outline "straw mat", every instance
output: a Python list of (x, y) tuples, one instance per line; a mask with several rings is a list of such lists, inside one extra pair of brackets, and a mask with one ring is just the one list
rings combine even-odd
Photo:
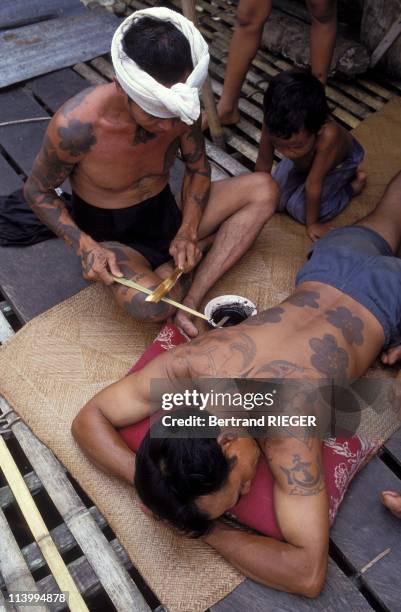
[[(0, 350), (0, 391), (42, 441), (51, 448), (101, 510), (147, 582), (171, 612), (196, 612), (206, 609), (228, 593), (244, 579), (204, 543), (176, 537), (171, 531), (147, 517), (139, 510), (133, 489), (101, 473), (81, 454), (70, 434), (70, 426), (74, 416), (83, 404), (99, 390), (124, 374), (154, 338), (158, 330), (157, 326), (135, 322), (115, 306), (107, 290), (100, 286), (92, 286), (30, 322)], [(237, 293), (247, 296), (262, 308), (271, 306), (286, 297), (292, 289), (296, 272), (303, 263), (310, 244), (303, 227), (283, 215), (276, 215), (266, 227), (252, 249), (230, 273), (214, 287), (208, 298), (224, 293)], [(336, 221), (336, 226), (355, 221), (374, 207), (390, 178), (400, 169), (399, 144), (401, 140), (401, 99), (394, 99), (380, 113), (370, 116), (355, 132), (367, 151), (364, 167), (369, 175), (368, 187)], [(395, 423), (380, 432), (382, 437), (388, 436)], [(378, 433), (382, 425), (376, 422), (371, 426)]]

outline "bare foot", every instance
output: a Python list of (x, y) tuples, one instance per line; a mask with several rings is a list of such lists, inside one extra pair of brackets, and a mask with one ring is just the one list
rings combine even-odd
[(366, 185), (367, 179), (367, 175), (364, 171), (358, 170), (356, 174), (356, 178), (351, 182), (351, 186), (353, 191), (353, 196), (357, 196), (358, 195), (362, 192)]
[(390, 348), (381, 354), (381, 360), (384, 364), (388, 365), (392, 365), (396, 363), (397, 361), (401, 360), (401, 345)]
[(401, 519), (401, 494), (393, 491), (382, 491), (381, 494), (381, 500), (384, 506), (392, 512), (396, 517)]
[[(238, 124), (240, 120), (240, 113), (238, 109), (230, 110), (226, 110), (221, 107), (219, 102), (217, 106), (217, 112), (220, 119), (221, 125), (226, 126), (232, 126)], [(202, 121), (201, 128), (203, 132), (209, 128), (207, 115), (204, 110), (202, 113)]]
[(175, 314), (174, 322), (188, 337), (193, 338), (198, 335), (199, 331), (195, 325), (192, 321), (190, 316), (183, 311), (178, 309), (176, 316)]

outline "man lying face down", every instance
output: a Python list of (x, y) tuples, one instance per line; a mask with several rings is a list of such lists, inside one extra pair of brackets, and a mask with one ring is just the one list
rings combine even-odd
[[(400, 172), (391, 183), (374, 211), (355, 225), (332, 231), (314, 244), (312, 256), (298, 273), (294, 292), (280, 304), (246, 320), (236, 327), (216, 329), (159, 356), (139, 371), (107, 387), (86, 404), (74, 420), (72, 433), (85, 453), (100, 468), (131, 483), (136, 482), (144, 502), (154, 514), (167, 520), (174, 526), (194, 535), (205, 533), (205, 541), (248, 577), (274, 588), (313, 597), (318, 595), (324, 584), (327, 569), (329, 529), (327, 494), (321, 468), (321, 439), (316, 436), (267, 438), (260, 440), (260, 449), (254, 439), (221, 435), (214, 441), (180, 441), (174, 447), (172, 442), (145, 438), (136, 469), (135, 456), (122, 439), (116, 429), (141, 421), (150, 414), (150, 382), (158, 378), (173, 383), (179, 379), (226, 378), (277, 379), (354, 379), (360, 377), (380, 353), (384, 363), (393, 363), (401, 357), (401, 260), (395, 256), (401, 240), (401, 176)], [(249, 490), (259, 452), (264, 453), (274, 479), (274, 509), (284, 541), (238, 531), (215, 522), (209, 531), (210, 522), (237, 503), (238, 497)], [(290, 477), (300, 462), (307, 466), (303, 479)]]
[[(70, 246), (81, 260), (83, 277), (108, 285), (117, 303), (136, 319), (162, 321), (174, 315), (174, 308), (164, 302), (154, 303), (145, 302), (145, 294), (113, 282), (113, 276), (123, 276), (152, 290), (178, 266), (185, 272), (172, 291), (171, 297), (196, 309), (211, 286), (251, 247), (262, 228), (274, 211), (278, 200), (278, 190), (274, 180), (263, 173), (249, 174), (211, 183), (211, 172), (200, 127), (199, 91), (207, 75), (209, 56), (207, 44), (193, 24), (177, 12), (164, 8), (151, 8), (134, 12), (118, 28), (113, 38), (112, 59), (116, 75), (113, 82), (87, 89), (65, 103), (50, 121), (43, 144), (24, 189), (25, 197), (38, 217)], [(176, 201), (169, 187), (169, 174), (179, 148), (186, 166), (180, 203)], [(55, 191), (68, 177), (73, 190), (71, 215)], [(190, 336), (198, 335), (197, 328), (181, 310), (177, 315), (177, 323)]]

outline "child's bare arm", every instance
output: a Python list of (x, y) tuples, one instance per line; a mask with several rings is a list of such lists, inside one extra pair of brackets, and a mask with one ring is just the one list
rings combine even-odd
[(273, 157), (274, 149), (269, 136), (265, 123), (263, 122), (262, 126), (262, 130), (260, 143), (259, 147), (258, 154), (255, 166), (255, 171), (265, 172), (270, 173), (272, 168), (273, 161)]
[(306, 223), (306, 230), (311, 239), (315, 240), (325, 233), (327, 229), (323, 229), (325, 226), (319, 223), (321, 194), (325, 177), (334, 166), (338, 157), (338, 148), (339, 144), (337, 131), (335, 127), (333, 129), (325, 128), (325, 132), (319, 137), (316, 151), (312, 166), (305, 183), (306, 211), (305, 217)]

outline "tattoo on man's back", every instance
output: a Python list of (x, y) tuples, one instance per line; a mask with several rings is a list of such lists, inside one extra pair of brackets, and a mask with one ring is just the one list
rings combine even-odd
[(293, 305), (301, 308), (306, 307), (317, 309), (319, 308), (319, 304), (318, 300), (320, 299), (320, 293), (316, 291), (302, 290), (288, 297), (286, 301), (287, 302)]
[(334, 310), (327, 311), (326, 316), (327, 321), (337, 328), (340, 329), (345, 339), (349, 344), (362, 345), (364, 340), (363, 335), (364, 322), (358, 317), (354, 316), (348, 308), (344, 307), (339, 307)]
[(314, 354), (312, 356), (310, 360), (312, 365), (315, 369), (329, 378), (345, 378), (349, 362), (348, 354), (346, 350), (338, 346), (336, 338), (330, 334), (325, 334), (322, 339), (317, 338), (313, 338), (308, 342)]
[(93, 128), (92, 123), (84, 123), (77, 119), (71, 119), (66, 127), (61, 127), (57, 130), (60, 137), (60, 148), (63, 150), (68, 152), (71, 156), (76, 157), (86, 154), (97, 141)]
[(268, 374), (270, 378), (284, 378), (292, 376), (295, 374), (303, 374), (309, 369), (289, 361), (283, 360), (274, 360), (264, 364), (254, 372), (254, 375), (264, 373)]

